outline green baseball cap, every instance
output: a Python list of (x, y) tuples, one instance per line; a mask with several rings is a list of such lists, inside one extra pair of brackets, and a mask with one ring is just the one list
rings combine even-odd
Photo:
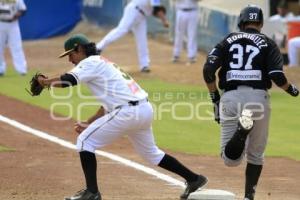
[(64, 46), (65, 52), (64, 52), (58, 57), (61, 58), (67, 55), (71, 52), (75, 50), (75, 49), (78, 45), (82, 45), (89, 44), (90, 42), (86, 36), (82, 34), (77, 34), (73, 35), (68, 39), (65, 41)]

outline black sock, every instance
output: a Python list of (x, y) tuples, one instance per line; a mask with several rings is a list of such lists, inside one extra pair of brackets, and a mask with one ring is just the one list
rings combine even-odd
[(158, 165), (159, 166), (167, 170), (177, 174), (178, 175), (182, 177), (188, 182), (195, 181), (197, 178), (197, 174), (196, 174), (190, 170), (182, 164), (175, 158), (167, 154), (165, 154), (165, 155)]
[(246, 175), (245, 192), (245, 197), (247, 197), (251, 200), (254, 199), (255, 191), (259, 178), (261, 174), (262, 168), (264, 166), (260, 165), (256, 165), (248, 163), (247, 164), (246, 171)]
[(79, 153), (80, 155), (81, 163), (82, 167), (85, 177), (86, 182), (86, 186), (89, 191), (93, 193), (97, 193), (98, 192), (97, 177), (97, 163), (95, 154), (87, 151), (83, 151)]
[(233, 136), (226, 145), (225, 147), (225, 151), (224, 151), (227, 158), (234, 160), (236, 160), (240, 158), (244, 150), (247, 137), (249, 131), (246, 131), (244, 130), (240, 127), (239, 126), (237, 130)]

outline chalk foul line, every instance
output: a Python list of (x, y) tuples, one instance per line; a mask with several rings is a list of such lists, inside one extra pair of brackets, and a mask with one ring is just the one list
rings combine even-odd
[[(151, 168), (132, 161), (111, 153), (99, 150), (96, 150), (96, 154), (107, 158), (120, 163), (124, 165), (153, 176), (168, 183), (172, 185), (179, 186), (183, 188), (186, 186), (183, 182), (176, 179), (172, 177), (157, 171)], [(12, 126), (25, 132), (55, 143), (67, 148), (71, 149), (76, 150), (76, 145), (70, 142), (57, 137), (50, 134), (30, 127), (17, 121), (8, 118), (2, 115), (0, 115), (0, 121), (1, 121)]]

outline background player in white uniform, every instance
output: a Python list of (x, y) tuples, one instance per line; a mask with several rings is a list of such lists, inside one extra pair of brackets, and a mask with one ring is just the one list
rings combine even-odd
[[(123, 16), (117, 27), (110, 31), (97, 45), (97, 49), (102, 51), (106, 46), (122, 37), (130, 31), (132, 31), (135, 38), (138, 56), (140, 68), (141, 72), (150, 72), (149, 66), (150, 62), (147, 39), (147, 24), (146, 17), (152, 14), (153, 8), (161, 5), (160, 0), (132, 0), (125, 8)], [(164, 26), (167, 27), (169, 26), (168, 22), (165, 17), (164, 13), (160, 12), (156, 17), (160, 18)]]
[(187, 187), (180, 199), (186, 199), (190, 193), (205, 185), (208, 179), (204, 176), (195, 174), (183, 165), (173, 157), (167, 154), (158, 148), (155, 143), (152, 131), (152, 124), (153, 110), (151, 105), (147, 99), (148, 94), (127, 74), (120, 69), (117, 65), (98, 55), (97, 54), (95, 43), (90, 43), (88, 39), (83, 35), (78, 34), (69, 38), (65, 43), (65, 51), (60, 57), (69, 55), (69, 61), (76, 65), (71, 71), (59, 77), (49, 79), (45, 77), (39, 77), (39, 83), (44, 86), (65, 87), (85, 83), (102, 105), (96, 114), (90, 118), (84, 123), (77, 123), (75, 127), (76, 132), (80, 133), (77, 140), (77, 148), (79, 152), (83, 171), (84, 171), (86, 182), (86, 189), (79, 192), (74, 196), (66, 199), (69, 200), (100, 200), (101, 196), (98, 189), (97, 182), (97, 164), (94, 152), (95, 150), (111, 143), (117, 138), (123, 135), (127, 135), (132, 144), (138, 153), (146, 160), (150, 163), (161, 167), (177, 174), (186, 179), (187, 183)]
[(280, 0), (282, 1), (278, 2), (277, 7), (276, 5), (277, 14), (270, 16), (269, 21), (278, 22), (287, 22), (291, 20), (295, 19), (295, 17), (293, 13), (289, 11), (288, 6), (288, 4), (286, 0)]
[(13, 61), (14, 66), (16, 70), (19, 74), (24, 75), (27, 73), (27, 66), (24, 54), (22, 47), (22, 42), (18, 19), (23, 15), (26, 10), (26, 6), (23, 0), (0, 0), (0, 76), (5, 74), (6, 69), (6, 65), (4, 57), (4, 53), (6, 45), (8, 45)]
[(288, 53), (289, 63), (289, 67), (298, 67), (300, 66), (299, 62), (299, 58), (300, 42), (300, 37), (295, 37), (288, 40)]
[(173, 54), (173, 62), (175, 62), (179, 61), (179, 58), (183, 47), (184, 39), (185, 38), (186, 38), (187, 50), (188, 58), (190, 63), (194, 63), (196, 61), (197, 49), (197, 28), (199, 16), (198, 15), (198, 1), (201, 1), (199, 0), (176, 0), (176, 19), (175, 34)]

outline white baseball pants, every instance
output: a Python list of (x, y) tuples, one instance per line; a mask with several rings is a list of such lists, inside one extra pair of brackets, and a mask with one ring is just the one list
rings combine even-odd
[(288, 54), (289, 62), (289, 66), (293, 67), (294, 66), (299, 66), (299, 57), (300, 41), (300, 37), (296, 37), (291, 39), (288, 41)]
[(149, 66), (150, 62), (148, 46), (147, 39), (147, 26), (146, 17), (137, 10), (135, 5), (133, 3), (129, 3), (125, 8), (123, 16), (117, 27), (112, 30), (98, 43), (97, 44), (97, 49), (99, 49), (103, 50), (106, 46), (122, 37), (130, 31), (132, 31), (134, 35), (138, 54), (140, 69), (144, 67)]
[(85, 151), (94, 152), (98, 148), (100, 148), (112, 143), (116, 139), (126, 134), (137, 152), (146, 160), (151, 164), (158, 165), (164, 156), (166, 154), (156, 146), (153, 135), (152, 130), (152, 126), (153, 110), (151, 105), (148, 101), (135, 106), (124, 106), (120, 108), (116, 109), (110, 113), (103, 116), (95, 121), (91, 124), (78, 136), (77, 143), (77, 147), (78, 151)]
[(181, 53), (185, 36), (186, 36), (187, 40), (187, 50), (188, 58), (191, 58), (196, 57), (197, 53), (197, 37), (198, 19), (199, 19), (198, 15), (198, 11), (197, 9), (189, 11), (184, 11), (180, 9), (178, 9), (176, 13), (176, 17), (175, 36), (173, 54), (173, 56), (179, 57)]
[(0, 73), (5, 73), (6, 69), (6, 63), (4, 57), (4, 52), (7, 44), (9, 47), (13, 62), (15, 68), (18, 73), (23, 74), (27, 73), (27, 65), (22, 47), (22, 41), (18, 21), (13, 21), (15, 22), (0, 22)]

